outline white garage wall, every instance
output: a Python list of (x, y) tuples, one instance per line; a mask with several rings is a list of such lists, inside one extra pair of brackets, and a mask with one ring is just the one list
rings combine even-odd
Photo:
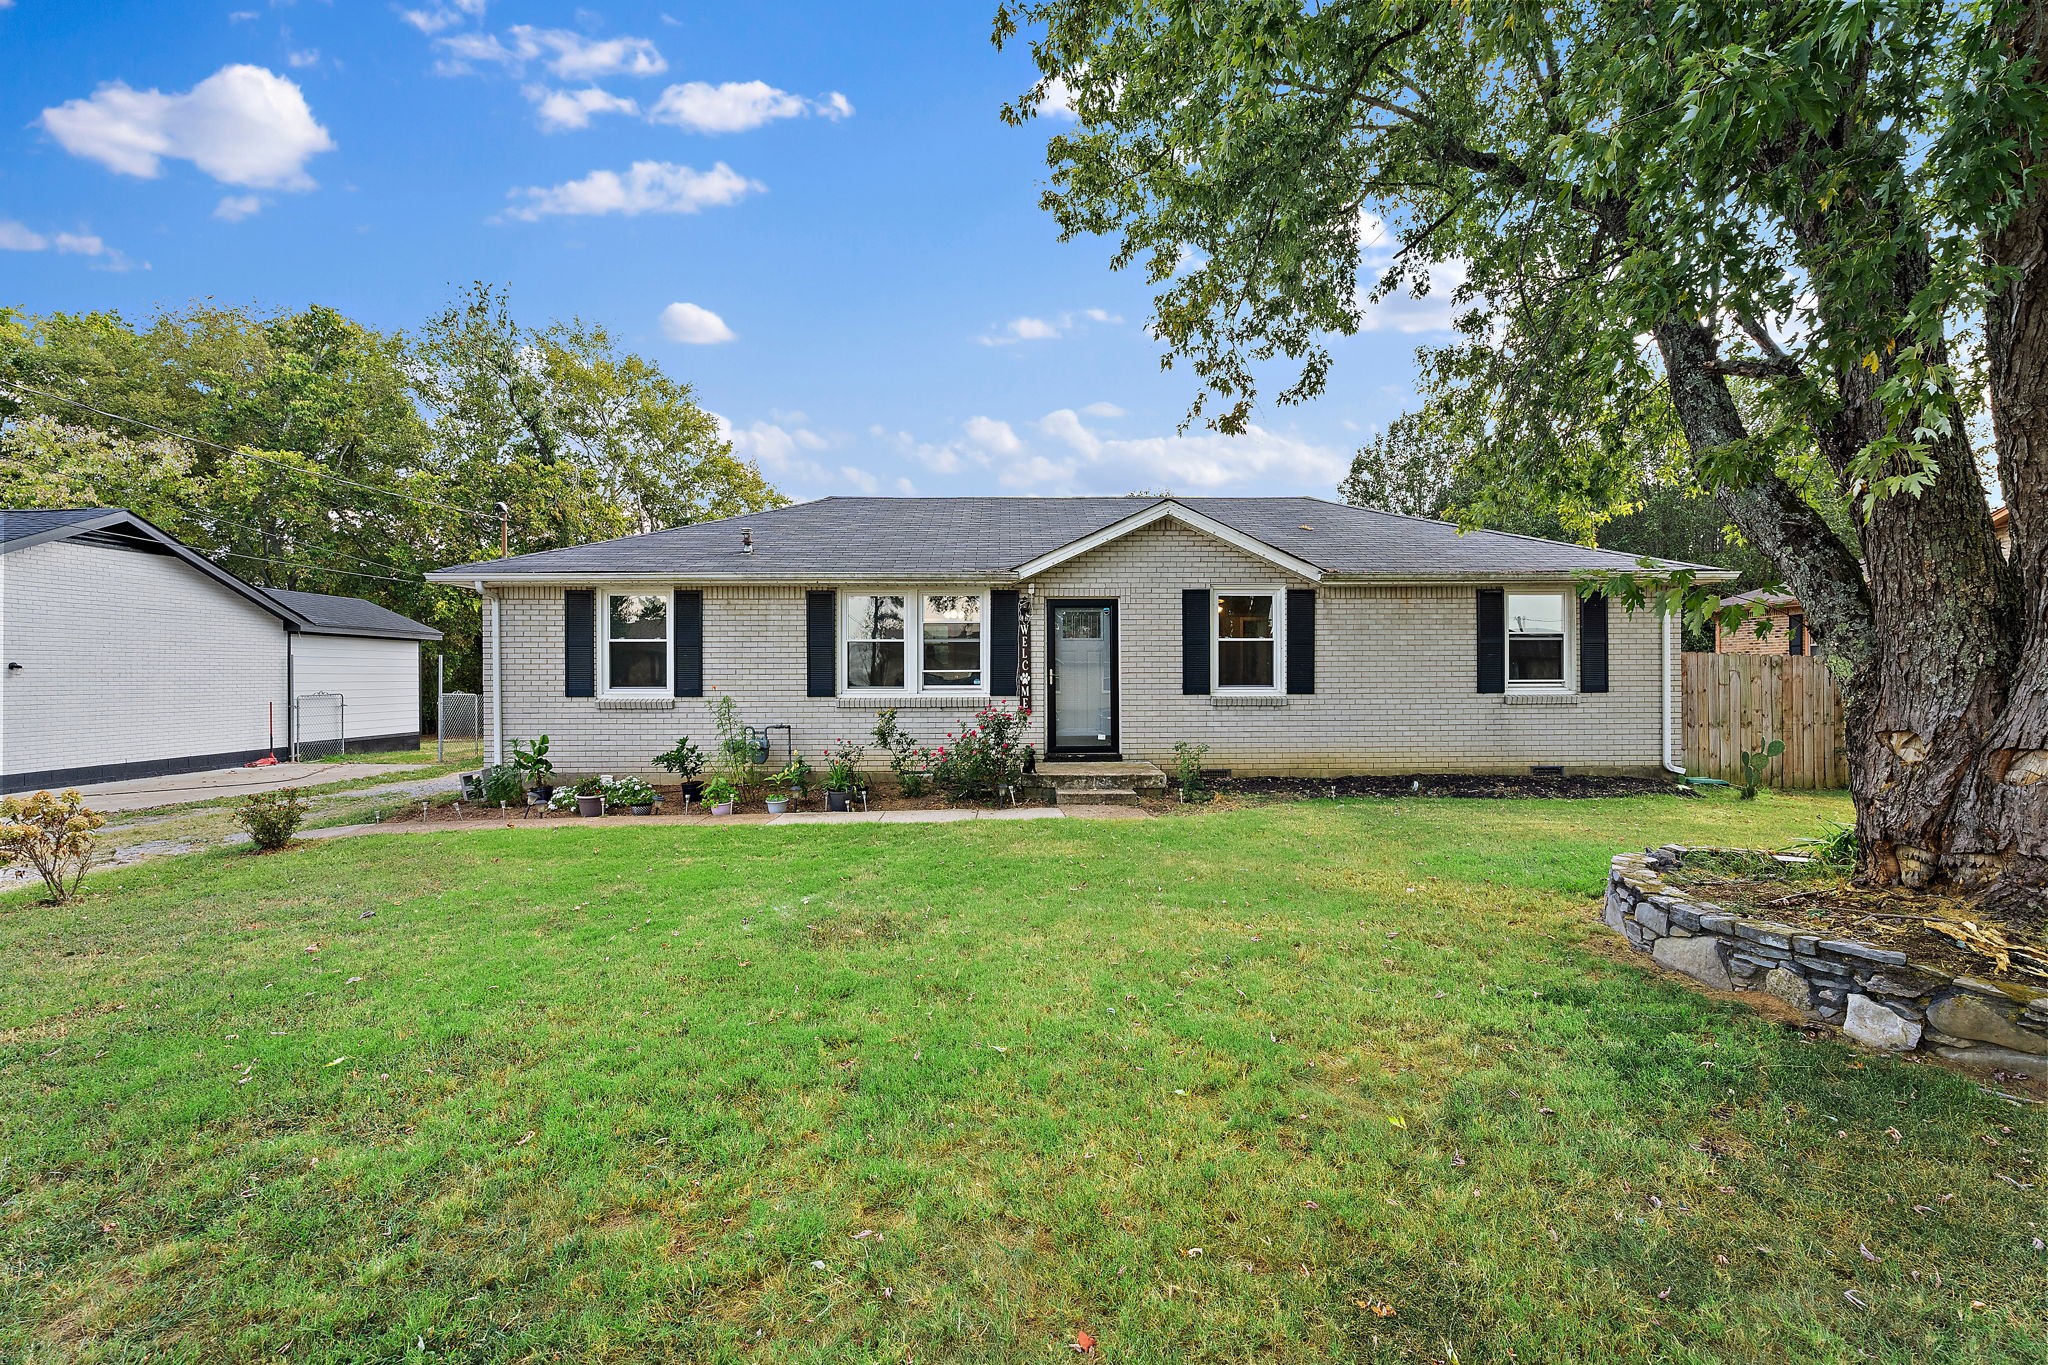
[(280, 620), (176, 557), (60, 541), (31, 546), (0, 556), (0, 773), (7, 776), (216, 756), (231, 762), (269, 748), (270, 703), (276, 703), (276, 739), (283, 746), (287, 728), (284, 633)]
[[(293, 637), (293, 688), (299, 698), (318, 692), (342, 693), (345, 701), (345, 723), (351, 749), (358, 738), (418, 734), (420, 727), (420, 646), (419, 641), (300, 633)], [(327, 734), (315, 728), (308, 709), (307, 737)]]

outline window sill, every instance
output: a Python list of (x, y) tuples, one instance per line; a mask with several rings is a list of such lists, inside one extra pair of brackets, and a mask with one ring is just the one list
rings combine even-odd
[(1503, 696), (1503, 704), (1511, 706), (1570, 706), (1579, 704), (1581, 694), (1559, 690), (1545, 691), (1509, 692)]
[(993, 702), (1007, 701), (1014, 705), (1014, 698), (992, 698), (986, 695), (906, 694), (843, 694), (835, 699), (836, 708), (876, 711), (888, 709), (911, 710), (927, 709), (940, 710), (979, 710)]
[(1218, 708), (1249, 708), (1258, 709), (1285, 708), (1290, 704), (1287, 694), (1267, 693), (1216, 693), (1209, 696), (1209, 705)]
[(672, 696), (602, 696), (597, 699), (596, 710), (608, 711), (673, 710), (676, 699)]

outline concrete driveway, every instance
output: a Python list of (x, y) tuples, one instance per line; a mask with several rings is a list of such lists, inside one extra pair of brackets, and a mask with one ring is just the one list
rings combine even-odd
[(306, 787), (414, 771), (412, 764), (282, 763), (260, 768), (231, 768), (82, 786), (78, 788), (91, 808), (106, 815), (296, 786)]

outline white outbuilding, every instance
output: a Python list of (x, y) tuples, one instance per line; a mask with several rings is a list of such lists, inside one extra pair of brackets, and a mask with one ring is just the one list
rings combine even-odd
[(0, 793), (230, 767), (271, 754), (311, 756), (340, 749), (391, 749), (417, 746), (421, 729), (420, 646), (441, 632), (359, 598), (259, 588), (204, 559), (143, 518), (121, 508), (0, 510)]

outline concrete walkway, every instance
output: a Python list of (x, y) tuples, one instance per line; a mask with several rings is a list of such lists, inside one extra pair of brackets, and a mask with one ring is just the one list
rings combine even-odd
[(310, 787), (407, 772), (412, 764), (303, 763), (281, 763), (260, 768), (231, 768), (81, 786), (77, 788), (92, 809), (109, 814), (247, 794), (293, 786)]

